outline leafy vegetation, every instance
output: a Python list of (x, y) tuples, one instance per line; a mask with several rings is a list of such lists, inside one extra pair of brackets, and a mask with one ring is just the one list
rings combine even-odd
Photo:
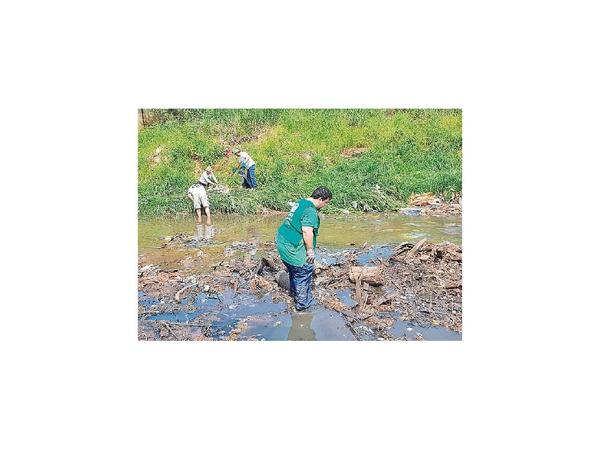
[[(220, 182), (231, 188), (228, 194), (209, 191), (211, 209), (218, 212), (250, 214), (266, 209), (288, 211), (288, 202), (309, 195), (319, 184), (329, 187), (335, 196), (325, 212), (337, 212), (343, 209), (354, 211), (392, 211), (403, 207), (411, 193), (433, 192), (445, 195), (461, 190), (462, 136), (462, 115), (460, 110), (275, 110), (271, 109), (189, 110), (145, 110), (138, 137), (139, 215), (156, 215), (171, 214), (192, 209), (185, 193), (206, 165), (212, 165)], [(238, 164), (234, 156), (225, 157), (225, 150), (234, 146), (247, 150), (256, 162), (257, 190), (246, 190), (241, 187), (241, 178), (231, 170)]]

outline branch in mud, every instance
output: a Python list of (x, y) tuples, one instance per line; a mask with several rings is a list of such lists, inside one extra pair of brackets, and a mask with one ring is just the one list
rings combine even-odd
[(166, 328), (175, 338), (176, 340), (180, 340), (178, 336), (177, 335), (166, 322), (160, 322), (160, 324)]
[(182, 288), (178, 291), (176, 292), (175, 296), (175, 300), (179, 302), (180, 300), (180, 295), (186, 290), (192, 287), (197, 286), (197, 283), (194, 283), (187, 285)]
[(382, 277), (382, 267), (380, 266), (369, 267), (361, 266), (350, 266), (349, 277), (350, 281), (355, 282), (360, 278), (362, 282), (363, 281), (372, 285), (376, 286), (380, 286), (384, 284)]
[[(355, 336), (360, 339), (370, 338), (397, 339), (396, 335), (388, 334), (391, 317), (425, 327), (444, 327), (454, 331), (462, 331), (462, 249), (458, 245), (449, 243), (435, 244), (422, 240), (416, 244), (402, 243), (393, 248), (392, 257), (375, 259), (376, 266), (360, 266), (357, 260), (362, 251), (345, 251), (334, 255), (337, 262), (315, 270), (314, 295), (317, 302), (328, 310), (342, 315)], [(281, 269), (275, 247), (259, 243), (261, 255), (252, 259), (246, 251), (246, 258), (236, 258), (226, 252), (214, 266), (206, 265), (207, 273), (194, 273), (198, 284), (191, 283), (190, 277), (139, 264), (139, 291), (156, 292), (147, 296), (166, 300), (166, 304), (154, 304), (148, 311), (139, 304), (139, 321), (146, 327), (157, 326), (161, 331), (159, 339), (189, 340), (196, 338), (195, 324), (182, 324), (170, 322), (168, 327), (146, 319), (145, 315), (173, 312), (176, 304), (183, 298), (190, 295), (190, 290), (195, 286), (210, 285), (212, 290), (222, 293), (224, 289), (233, 289), (234, 303), (250, 290), (271, 291), (271, 299), (279, 298), (289, 302), (289, 274)], [(206, 339), (219, 339), (212, 331), (212, 316), (205, 316)], [(228, 303), (216, 306), (212, 303), (210, 313), (218, 312), (233, 305)], [(249, 246), (245, 242), (229, 246), (242, 253)], [(193, 309), (188, 305), (185, 312), (202, 311), (202, 305), (195, 305)], [(338, 289), (348, 290), (346, 299), (339, 297)], [(145, 329), (139, 339), (149, 339)], [(264, 300), (255, 292), (257, 303)], [(365, 252), (372, 252), (370, 246)], [(358, 300), (356, 306), (352, 299)], [(177, 245), (186, 248), (183, 243)]]
[(427, 239), (425, 238), (424, 238), (418, 242), (408, 253), (406, 256), (407, 259), (413, 257), (420, 249), (425, 243)]

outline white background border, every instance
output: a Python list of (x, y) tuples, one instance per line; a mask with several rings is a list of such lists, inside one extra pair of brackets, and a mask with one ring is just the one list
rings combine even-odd
[[(5, 51), (2, 90), (4, 220), (3, 365), (3, 448), (227, 448), (597, 448), (597, 346), (597, 287), (596, 203), (598, 106), (597, 19), (589, 2), (383, 2), (305, 1), (301, 3), (266, 1), (244, 2), (19, 2), (3, 8), (0, 31)], [(464, 139), (464, 342), (262, 343), (149, 343), (137, 341), (136, 299), (137, 227), (137, 107), (463, 107)]]

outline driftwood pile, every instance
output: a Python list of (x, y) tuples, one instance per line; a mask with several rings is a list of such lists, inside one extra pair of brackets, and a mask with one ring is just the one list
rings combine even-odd
[[(388, 338), (387, 331), (394, 322), (390, 315), (423, 326), (441, 326), (454, 331), (462, 331), (462, 250), (460, 246), (447, 242), (439, 244), (429, 243), (424, 239), (416, 243), (405, 242), (395, 246), (388, 258), (377, 258), (372, 264), (358, 265), (359, 255), (373, 248), (349, 249), (336, 253), (335, 263), (328, 265), (318, 264), (314, 279), (313, 294), (319, 303), (342, 314), (355, 335), (361, 327), (366, 327), (381, 337)], [(141, 317), (152, 314), (179, 310), (181, 299), (207, 291), (219, 295), (229, 289), (233, 291), (233, 295), (247, 293), (259, 296), (269, 293), (273, 299), (278, 298), (287, 302), (291, 311), (292, 300), (289, 294), (289, 277), (272, 243), (253, 243), (251, 248), (258, 251), (257, 257), (252, 257), (248, 254), (250, 249), (241, 245), (238, 252), (225, 252), (223, 261), (210, 267), (210, 270), (188, 276), (189, 270), (164, 270), (154, 266), (141, 266), (138, 273), (139, 290), (152, 297), (161, 299), (161, 303), (138, 311)], [(183, 236), (176, 236), (171, 240), (185, 246), (189, 241)], [(341, 291), (350, 292), (351, 300), (341, 301)]]

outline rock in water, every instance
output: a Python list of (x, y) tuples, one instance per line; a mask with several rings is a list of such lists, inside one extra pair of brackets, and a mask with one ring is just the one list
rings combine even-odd
[(290, 290), (289, 275), (287, 272), (282, 270), (277, 273), (276, 277), (276, 281), (277, 283), (281, 288), (282, 289), (287, 292)]

